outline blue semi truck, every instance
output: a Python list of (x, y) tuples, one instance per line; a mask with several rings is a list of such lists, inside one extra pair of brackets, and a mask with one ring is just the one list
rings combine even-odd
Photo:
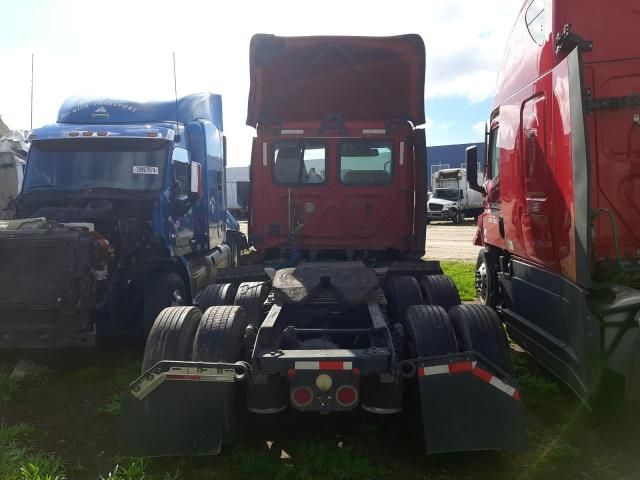
[(92, 345), (98, 335), (146, 334), (164, 306), (190, 304), (198, 292), (215, 280), (219, 268), (237, 266), (240, 252), (247, 246), (243, 233), (227, 227), (225, 197), (226, 140), (223, 134), (222, 100), (219, 95), (203, 93), (165, 102), (142, 103), (108, 99), (71, 98), (62, 105), (55, 124), (33, 130), (28, 138), (31, 143), (22, 192), (16, 200), (16, 219), (0, 222), (0, 347), (39, 347)]

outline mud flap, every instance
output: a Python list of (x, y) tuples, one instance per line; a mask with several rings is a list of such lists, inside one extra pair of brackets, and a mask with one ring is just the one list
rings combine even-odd
[(515, 386), (515, 381), (503, 373), (497, 374), (498, 369), (491, 366), (481, 355), (469, 354), (455, 355), (419, 362), (417, 368), (426, 449), (428, 454), (465, 451), (521, 449), (526, 446), (525, 425), (519, 390)]
[(228, 410), (226, 403), (231, 398), (235, 382), (243, 377), (244, 373), (238, 373), (244, 366), (237, 364), (162, 361), (157, 364), (132, 384), (132, 389), (123, 397), (120, 421), (120, 434), (123, 454), (129, 456), (214, 455), (220, 453), (223, 442)]

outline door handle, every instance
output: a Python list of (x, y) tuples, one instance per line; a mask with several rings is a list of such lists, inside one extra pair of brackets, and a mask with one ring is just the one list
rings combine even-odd
[(499, 216), (498, 223), (499, 228), (499, 232), (502, 238), (506, 237), (505, 236), (504, 219), (502, 216)]

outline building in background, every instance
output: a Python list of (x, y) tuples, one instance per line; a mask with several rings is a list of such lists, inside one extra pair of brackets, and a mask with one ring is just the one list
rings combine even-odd
[(477, 146), (478, 150), (479, 170), (481, 172), (484, 164), (485, 147), (484, 143), (466, 143), (464, 144), (459, 144), (435, 146), (427, 147), (427, 184), (431, 189), (431, 180), (435, 171), (447, 168), (465, 168), (466, 161), (465, 156), (466, 148), (470, 146)]
[(239, 167), (226, 167), (227, 209), (237, 218), (242, 219), (246, 218), (249, 204), (249, 166), (243, 166)]

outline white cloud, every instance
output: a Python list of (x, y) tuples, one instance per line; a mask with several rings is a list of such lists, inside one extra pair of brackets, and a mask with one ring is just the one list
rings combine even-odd
[(438, 128), (443, 131), (446, 131), (450, 129), (454, 126), (456, 122), (452, 120), (451, 121), (447, 121), (442, 123), (438, 125)]
[[(173, 94), (171, 51), (177, 51), (178, 89), (181, 95), (201, 91), (212, 91), (223, 95), (225, 131), (228, 137), (230, 165), (248, 164), (253, 130), (245, 125), (247, 95), (249, 86), (248, 52), (251, 35), (259, 31), (284, 35), (391, 35), (413, 32), (423, 35), (427, 50), (426, 98), (458, 95), (477, 103), (493, 95), (498, 61), (521, 0), (416, 0), (403, 3), (400, 9), (391, 8), (388, 2), (375, 0), (365, 3), (327, 0), (321, 8), (293, 0), (278, 2), (216, 2), (185, 0), (178, 4), (172, 1), (135, 1), (115, 0), (101, 4), (99, 10), (86, 8), (86, 2), (79, 0), (39, 2), (38, 8), (24, 9), (28, 17), (17, 18), (21, 3), (16, 3), (3, 17), (3, 29), (0, 34), (0, 64), (3, 70), (0, 91), (0, 113), (11, 128), (29, 128), (30, 54), (35, 51), (34, 126), (53, 122), (63, 98), (76, 94), (123, 97), (133, 99), (170, 98)], [(313, 18), (303, 15), (301, 11), (313, 8)], [(433, 128), (430, 119), (427, 128)]]
[(472, 130), (480, 134), (484, 134), (485, 132), (485, 125), (486, 125), (485, 121), (480, 121), (472, 125)]

